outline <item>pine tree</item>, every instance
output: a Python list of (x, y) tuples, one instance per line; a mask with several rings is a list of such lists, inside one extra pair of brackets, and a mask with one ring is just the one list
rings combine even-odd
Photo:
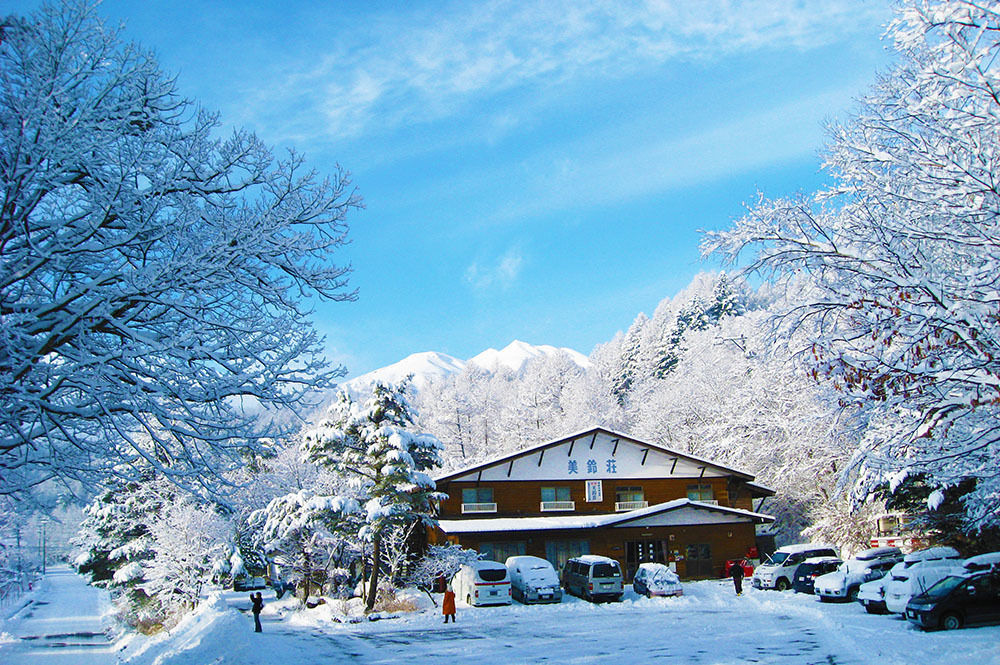
[(372, 546), (369, 562), (370, 575), (366, 601), (366, 611), (374, 609), (379, 578), (382, 540), (388, 529), (417, 520), (431, 523), (433, 502), (445, 497), (435, 491), (435, 483), (426, 472), (441, 465), (442, 444), (435, 436), (410, 432), (413, 422), (406, 394), (406, 381), (399, 385), (375, 384), (371, 398), (362, 406), (356, 405), (346, 393), (341, 393), (329, 419), (304, 437), (302, 448), (308, 460), (334, 470), (355, 481), (364, 503), (364, 525), (358, 534)]

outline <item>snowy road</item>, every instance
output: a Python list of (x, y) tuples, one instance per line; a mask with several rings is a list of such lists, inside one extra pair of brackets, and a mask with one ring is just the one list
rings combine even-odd
[(47, 575), (38, 589), (30, 594), (30, 603), (4, 622), (3, 632), (0, 636), (0, 663), (7, 665), (109, 665), (118, 662), (115, 653), (104, 632), (101, 617), (107, 603), (103, 591), (87, 585), (84, 579), (67, 568), (56, 568)]

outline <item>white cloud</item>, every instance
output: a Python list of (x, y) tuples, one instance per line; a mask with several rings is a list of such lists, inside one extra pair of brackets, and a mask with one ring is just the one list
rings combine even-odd
[(510, 288), (519, 276), (524, 262), (521, 252), (515, 248), (511, 248), (501, 256), (486, 265), (476, 262), (471, 263), (466, 269), (464, 277), (466, 283), (478, 291), (485, 291), (495, 287), (503, 289)]
[(515, 0), (496, 0), (479, 4), (460, 2), (433, 12), (388, 15), (342, 32), (321, 47), (327, 51), (312, 68), (281, 66), (280, 82), (265, 81), (251, 102), (284, 131), (334, 137), (357, 136), (372, 130), (374, 125), (389, 128), (448, 117), (493, 94), (519, 87), (551, 84), (580, 74), (616, 76), (639, 67), (679, 59), (711, 60), (768, 46), (806, 48), (831, 42), (885, 20), (889, 16), (886, 4), (843, 0), (703, 0), (648, 0), (644, 3), (551, 1), (543, 3), (522, 3)]

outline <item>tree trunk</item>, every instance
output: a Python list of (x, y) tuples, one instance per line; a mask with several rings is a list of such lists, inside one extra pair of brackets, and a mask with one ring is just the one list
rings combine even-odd
[(365, 612), (369, 613), (373, 611), (376, 600), (378, 585), (381, 536), (376, 532), (373, 537), (372, 544), (372, 563)]

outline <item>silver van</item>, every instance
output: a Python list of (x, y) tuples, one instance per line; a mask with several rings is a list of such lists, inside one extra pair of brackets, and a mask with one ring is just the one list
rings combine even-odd
[(564, 589), (569, 593), (593, 602), (606, 601), (621, 601), (624, 592), (622, 576), (620, 567), (617, 561), (607, 557), (596, 555), (584, 555), (568, 559), (563, 569), (562, 580)]
[(757, 589), (774, 589), (781, 591), (791, 588), (799, 565), (809, 558), (820, 557), (838, 557), (834, 546), (822, 544), (798, 544), (781, 547), (772, 554), (767, 561), (756, 568), (753, 575), (752, 582), (753, 587)]

